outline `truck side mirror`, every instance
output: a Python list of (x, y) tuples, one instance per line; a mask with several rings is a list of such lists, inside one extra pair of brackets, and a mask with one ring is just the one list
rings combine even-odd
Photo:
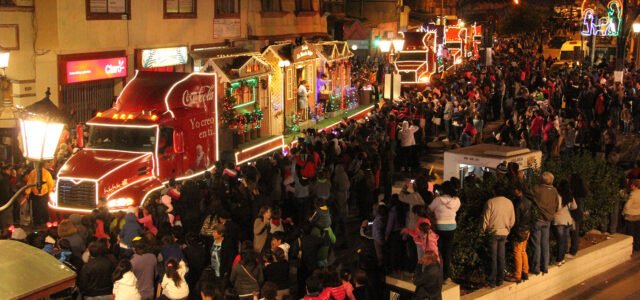
[(84, 137), (83, 126), (82, 124), (78, 124), (76, 127), (76, 131), (77, 147), (79, 148), (83, 148), (84, 146)]
[(174, 130), (173, 135), (173, 147), (174, 153), (184, 153), (184, 135), (182, 131), (178, 130)]

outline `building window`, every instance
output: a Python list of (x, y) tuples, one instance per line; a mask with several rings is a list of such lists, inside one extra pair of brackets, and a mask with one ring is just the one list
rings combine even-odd
[(239, 18), (239, 0), (215, 0), (215, 18)]
[(262, 11), (265, 12), (281, 12), (282, 10), (281, 4), (281, 0), (261, 0), (262, 2)]
[(197, 18), (197, 0), (164, 0), (164, 18)]
[(293, 75), (293, 73), (291, 69), (287, 69), (286, 74), (286, 99), (288, 100), (292, 99), (293, 95), (293, 82), (294, 78), (292, 77)]
[(111, 20), (130, 19), (130, 0), (86, 0), (86, 16), (87, 20)]
[(312, 0), (296, 0), (296, 8), (298, 12), (310, 12), (314, 11), (313, 6)]

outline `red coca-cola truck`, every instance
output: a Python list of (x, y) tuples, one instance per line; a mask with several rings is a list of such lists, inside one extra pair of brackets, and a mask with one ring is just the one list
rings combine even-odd
[(159, 191), (172, 177), (178, 181), (196, 177), (213, 168), (215, 161), (219, 159), (218, 129), (217, 81), (215, 73), (179, 73), (137, 72), (133, 79), (126, 85), (112, 108), (99, 113), (87, 123), (90, 132), (87, 144), (67, 161), (58, 172), (55, 192), (51, 194), (49, 205), (54, 210), (86, 213), (104, 204), (111, 210), (118, 210), (131, 206), (141, 206), (154, 191)]

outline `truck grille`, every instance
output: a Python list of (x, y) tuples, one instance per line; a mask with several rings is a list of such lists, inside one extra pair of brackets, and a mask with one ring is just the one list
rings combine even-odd
[(84, 181), (76, 184), (69, 180), (62, 179), (58, 181), (58, 206), (62, 207), (71, 208), (92, 209), (96, 207), (96, 183), (91, 181)]

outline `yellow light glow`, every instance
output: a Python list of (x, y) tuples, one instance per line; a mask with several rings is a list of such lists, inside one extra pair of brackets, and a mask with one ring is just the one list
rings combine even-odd
[(158, 116), (156, 115), (152, 115), (151, 118), (152, 121), (154, 121), (158, 119)]
[(431, 82), (430, 81), (430, 77), (428, 76), (424, 76), (420, 78), (420, 82), (427, 83)]
[(120, 198), (112, 199), (107, 202), (107, 206), (110, 208), (121, 207), (127, 207), (133, 205), (134, 201), (132, 198), (126, 197), (124, 198)]
[(61, 123), (47, 123), (42, 121), (30, 120), (20, 120), (21, 128), (21, 132), (24, 148), (24, 156), (29, 159), (39, 161), (53, 159), (58, 145), (59, 138), (65, 125)]
[(95, 115), (98, 117), (102, 117), (102, 112), (99, 112)]
[(132, 119), (135, 117), (131, 114), (130, 113), (127, 117), (127, 119), (131, 120)]
[(118, 114), (115, 114), (111, 117), (114, 119), (118, 119)]

